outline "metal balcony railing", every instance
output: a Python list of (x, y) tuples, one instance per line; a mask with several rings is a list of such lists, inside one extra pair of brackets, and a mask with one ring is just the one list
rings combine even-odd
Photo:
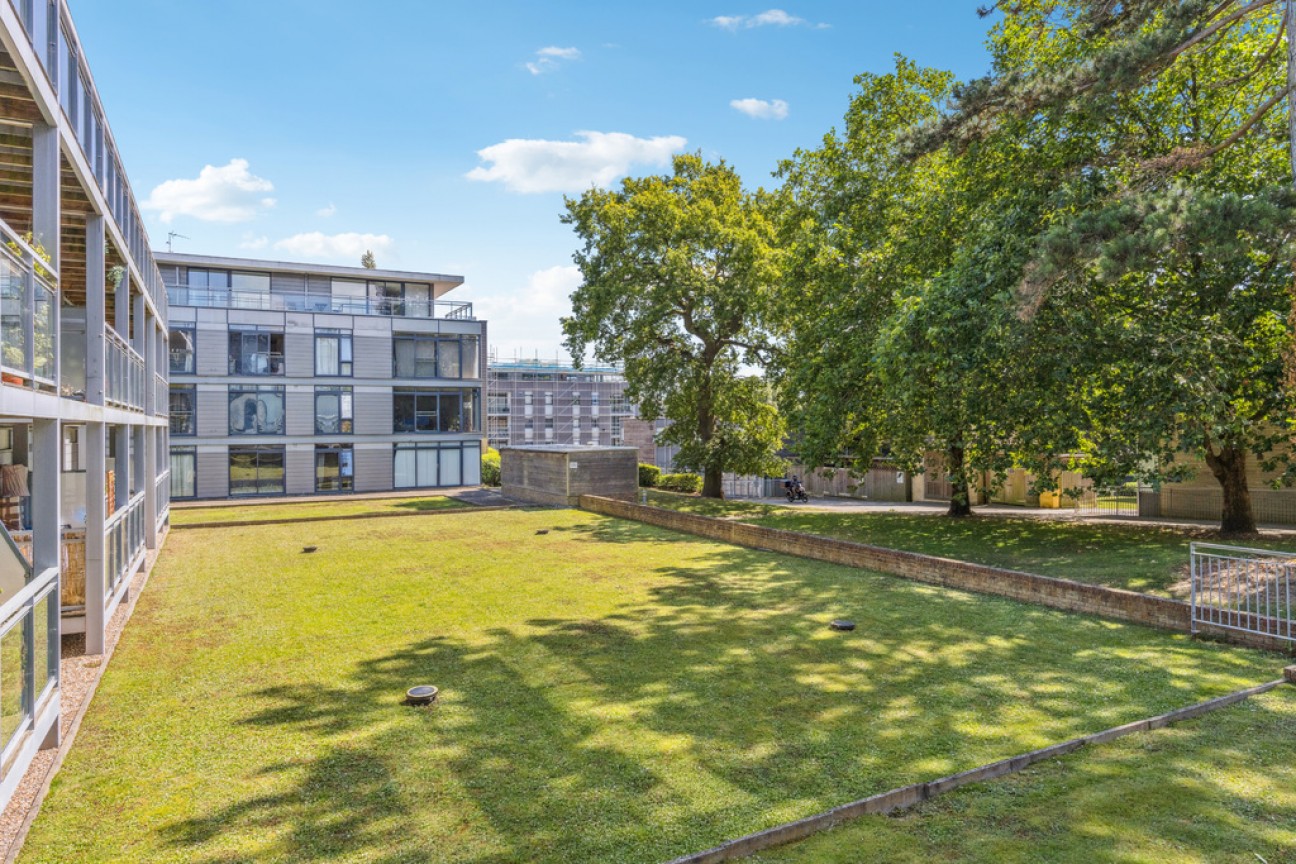
[(154, 377), (154, 415), (160, 417), (168, 417), (170, 396), (169, 395), (169, 386), (165, 377), (155, 372)]
[[(145, 410), (145, 363), (143, 357), (137, 352), (109, 325), (105, 325), (105, 401), (111, 406), (141, 411)], [(169, 406), (169, 398), (162, 403)]]
[(55, 358), (58, 347), (55, 323), (57, 274), (47, 262), (44, 254), (34, 248), (0, 219), (0, 370), (5, 384), (54, 388)]
[(171, 489), (170, 482), (171, 471), (167, 469), (160, 473), (155, 481), (155, 501), (157, 510), (156, 525), (159, 531), (167, 519), (169, 514)]
[(145, 495), (140, 491), (130, 498), (126, 505), (115, 511), (105, 524), (105, 603), (111, 601), (122, 580), (136, 570), (145, 550)]
[(305, 294), (268, 293), (230, 289), (195, 288), (178, 285), (167, 285), (169, 303), (179, 306), (277, 311), (296, 311), (430, 319), (474, 320), (473, 308), (470, 302), (407, 299), (399, 298), (333, 297)]

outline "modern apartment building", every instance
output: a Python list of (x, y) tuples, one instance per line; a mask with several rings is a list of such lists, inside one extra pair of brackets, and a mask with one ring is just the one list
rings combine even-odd
[(131, 577), (163, 534), (168, 516), (167, 437), (167, 300), (128, 179), (65, 0), (14, 0), (0, 3), (0, 237), (0, 516), (4, 548), (0, 549), (0, 807), (9, 799), (38, 748), (55, 745), (59, 736), (61, 634), (84, 631), (88, 653), (104, 651), (105, 624), (125, 595)]
[(571, 363), (558, 360), (526, 359), (500, 360), (492, 354), (488, 367), (487, 392), (487, 439), (491, 447), (553, 444), (558, 445), (648, 446), (641, 461), (652, 461), (651, 446), (652, 430), (650, 425), (638, 420), (635, 408), (625, 396), (626, 382), (620, 370), (614, 367), (588, 365), (578, 370)]
[(464, 279), (441, 274), (288, 263), (158, 252), (157, 257), (170, 298), (170, 489), (172, 497), (202, 499), (371, 492), (479, 484), (483, 429), (481, 410), (486, 324), (474, 318), (471, 304), (442, 299)]

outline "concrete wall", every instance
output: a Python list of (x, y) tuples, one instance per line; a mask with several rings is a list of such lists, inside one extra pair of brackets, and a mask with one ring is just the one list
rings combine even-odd
[(598, 448), (542, 448), (508, 447), (501, 450), (502, 493), (508, 497), (528, 502), (553, 506), (577, 506), (581, 495), (594, 495), (633, 500), (638, 490), (637, 466), (638, 450), (632, 447)]

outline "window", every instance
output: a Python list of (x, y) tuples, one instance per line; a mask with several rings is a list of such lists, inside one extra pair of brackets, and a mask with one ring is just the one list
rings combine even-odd
[(196, 370), (196, 327), (191, 324), (173, 326), (169, 333), (169, 370), (171, 374), (194, 374)]
[(172, 436), (196, 436), (196, 388), (193, 384), (186, 386), (171, 386), (169, 402), (170, 432)]
[(543, 395), (545, 414), (547, 416), (552, 416), (554, 407), (554, 394), (551, 392), (545, 392)]
[(62, 430), (63, 436), (63, 456), (61, 469), (63, 473), (81, 473), (86, 471), (85, 436), (85, 426), (64, 425)]
[(614, 414), (626, 414), (630, 413), (629, 405), (624, 394), (617, 394), (612, 396), (611, 401), (611, 412)]
[(591, 393), (591, 416), (597, 417), (599, 414), (599, 394), (596, 392)]
[(229, 375), (284, 375), (284, 333), (261, 328), (247, 328), (229, 331)]
[(524, 426), (524, 440), (528, 442), (532, 441), (534, 436), (534, 421), (530, 419), (526, 419)]
[(316, 386), (315, 391), (315, 430), (317, 434), (353, 434), (353, 396), (351, 387)]
[(336, 312), (342, 312), (350, 314), (367, 314), (366, 282), (358, 281), (333, 279), (331, 283), (332, 295), (332, 310)]
[(480, 430), (476, 421), (478, 393), (472, 390), (398, 390), (393, 393), (394, 414), (393, 431), (426, 433), (445, 432), (474, 432)]
[(315, 375), (320, 376), (333, 376), (348, 377), (353, 376), (352, 335), (350, 331), (327, 329), (317, 329), (315, 339)]
[(510, 401), (508, 392), (491, 392), (488, 396), (488, 415), (508, 415), (510, 412)]
[(229, 431), (230, 435), (284, 434), (284, 386), (231, 386), (229, 390)]
[(353, 449), (350, 445), (317, 445), (315, 449), (315, 475), (317, 492), (339, 492), (354, 491)]
[(480, 482), (480, 447), (478, 443), (420, 444), (396, 444), (394, 450), (394, 488), (401, 488), (458, 486), (465, 484), (475, 485)]
[(624, 441), (624, 437), (623, 418), (618, 416), (613, 416), (611, 426), (611, 444), (614, 446), (620, 446)]
[(447, 378), (454, 379), (479, 377), (479, 340), (477, 336), (450, 336), (430, 334), (405, 334), (393, 336), (394, 369), (392, 374), (399, 378)]
[(203, 306), (217, 306), (222, 307), (228, 305), (230, 282), (228, 271), (196, 268), (189, 268), (187, 272), (187, 293), (188, 305)]
[(234, 496), (281, 494), (284, 492), (284, 447), (258, 446), (233, 448), (229, 449), (229, 495)]
[(547, 417), (544, 422), (544, 432), (546, 441), (552, 441), (554, 438), (555, 425), (553, 417)]
[(191, 498), (196, 496), (196, 450), (192, 447), (172, 447), (170, 451), (170, 495), (171, 499), (182, 498)]

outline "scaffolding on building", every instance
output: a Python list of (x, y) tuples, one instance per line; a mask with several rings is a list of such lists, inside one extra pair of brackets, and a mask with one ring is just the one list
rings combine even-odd
[(616, 366), (588, 364), (577, 370), (569, 358), (557, 356), (553, 359), (516, 355), (502, 360), (494, 347), (488, 354), (486, 394), (487, 437), (489, 446), (496, 448), (529, 444), (576, 445), (585, 444), (618, 446), (626, 443), (625, 422), (638, 416), (625, 394), (626, 383), (622, 370)]

